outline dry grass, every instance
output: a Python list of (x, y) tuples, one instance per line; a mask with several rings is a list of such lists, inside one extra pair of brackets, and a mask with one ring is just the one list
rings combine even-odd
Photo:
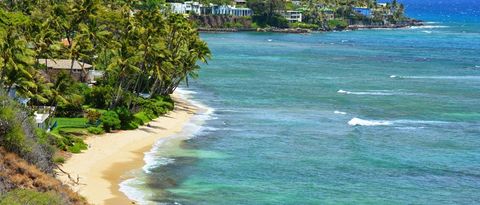
[(0, 148), (0, 178), (2, 178), (9, 182), (16, 189), (30, 189), (42, 192), (54, 191), (62, 196), (66, 203), (72, 204), (79, 205), (87, 204), (86, 200), (77, 193), (72, 191), (68, 187), (52, 176), (46, 174), (42, 172), (34, 166), (29, 164), (24, 160), (19, 157), (15, 154), (6, 152), (3, 148)]

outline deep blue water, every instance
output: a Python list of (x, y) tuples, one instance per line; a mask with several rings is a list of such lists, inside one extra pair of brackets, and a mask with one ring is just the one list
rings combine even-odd
[[(412, 204), (480, 204), (480, 25), (478, 21), (478, 1), (456, 1), (445, 6), (448, 2), (405, 0), (410, 15), (434, 22), (424, 27), (393, 30), (371, 30), (344, 32), (316, 33), (307, 35), (260, 33), (202, 34), (202, 38), (207, 41), (213, 53), (213, 58), (200, 73), (200, 78), (192, 82), (188, 95), (193, 99), (214, 110), (201, 116), (180, 135), (187, 138), (194, 137), (185, 141), (171, 141), (161, 144), (151, 155), (154, 162), (134, 184), (145, 194), (144, 199), (155, 203), (204, 204)], [(456, 8), (469, 14), (453, 13)]]

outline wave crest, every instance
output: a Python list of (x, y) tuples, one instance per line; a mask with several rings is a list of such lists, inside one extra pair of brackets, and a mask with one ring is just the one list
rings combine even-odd
[(337, 93), (341, 94), (354, 95), (372, 95), (387, 96), (394, 95), (394, 94), (390, 92), (380, 91), (379, 90), (375, 91), (371, 90), (373, 91), (356, 92), (342, 90), (338, 90)]
[(353, 118), (347, 123), (351, 126), (385, 126), (392, 125), (392, 122), (388, 121), (369, 120), (366, 120), (358, 118)]

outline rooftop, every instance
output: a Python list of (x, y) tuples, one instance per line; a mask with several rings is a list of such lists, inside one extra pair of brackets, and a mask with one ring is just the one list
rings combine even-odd
[[(67, 69), (67, 70), (71, 69), (71, 67), (72, 61), (68, 59), (39, 59), (39, 63), (42, 64), (46, 64), (48, 68), (57, 69)], [(75, 60), (73, 65), (73, 69), (76, 70), (81, 70), (83, 64), (83, 68), (88, 69), (92, 68), (93, 66), (89, 64), (81, 62)]]

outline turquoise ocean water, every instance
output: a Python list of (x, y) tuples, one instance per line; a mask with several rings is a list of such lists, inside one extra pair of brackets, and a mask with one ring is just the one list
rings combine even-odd
[(421, 17), (429, 22), (426, 26), (394, 30), (372, 30), (324, 33), (314, 33), (306, 35), (261, 33), (202, 34), (202, 38), (208, 42), (214, 57), (200, 73), (200, 78), (192, 83), (190, 88), (183, 88), (179, 93), (193, 100), (203, 110), (185, 128), (183, 132), (171, 139), (159, 142), (146, 158), (148, 165), (134, 174), (138, 177), (122, 183), (122, 191), (146, 204), (247, 204), (480, 204), (480, 24), (477, 11), (464, 4), (463, 12), (452, 13), (451, 7), (418, 4), (405, 1), (412, 16)]

